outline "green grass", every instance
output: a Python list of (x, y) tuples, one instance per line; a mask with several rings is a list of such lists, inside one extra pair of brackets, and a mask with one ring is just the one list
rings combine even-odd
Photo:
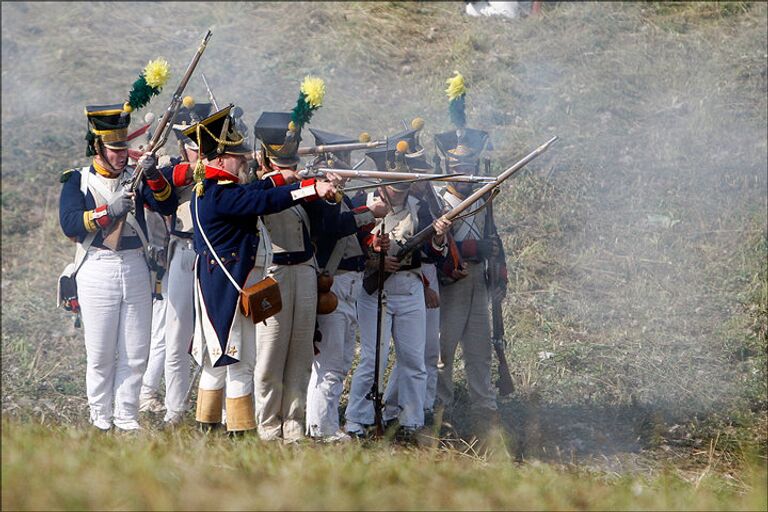
[(306, 445), (294, 448), (265, 444), (253, 438), (233, 440), (217, 435), (203, 435), (190, 430), (127, 437), (65, 427), (53, 427), (4, 422), (2, 437), (2, 509), (254, 509), (285, 510), (328, 509), (401, 510), (405, 509), (610, 510), (757, 510), (766, 508), (765, 466), (748, 466), (735, 481), (716, 474), (707, 468), (691, 474), (670, 468), (645, 474), (619, 476), (615, 473), (539, 463), (521, 465), (502, 460), (486, 460), (443, 449), (405, 449), (384, 443), (367, 448), (359, 445), (333, 446)]

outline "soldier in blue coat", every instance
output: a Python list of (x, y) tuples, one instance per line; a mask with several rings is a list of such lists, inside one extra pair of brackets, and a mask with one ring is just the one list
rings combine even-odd
[(192, 198), (191, 207), (194, 226), (194, 245), (198, 256), (195, 273), (195, 329), (191, 356), (204, 367), (199, 386), (196, 418), (202, 425), (214, 425), (221, 421), (222, 404), (226, 403), (227, 430), (233, 432), (250, 430), (256, 427), (253, 391), (253, 372), (256, 353), (254, 324), (239, 312), (240, 291), (263, 278), (263, 270), (255, 267), (259, 242), (258, 218), (262, 215), (276, 213), (308, 200), (334, 197), (336, 192), (332, 184), (309, 181), (295, 183), (294, 173), (277, 173), (268, 179), (248, 182), (247, 154), (252, 150), (244, 144), (242, 135), (234, 128), (230, 105), (184, 131), (198, 146), (200, 159), (195, 169), (196, 190)]
[[(157, 168), (153, 158), (147, 154), (138, 161), (145, 173), (135, 194), (124, 186), (135, 170), (127, 166), (128, 157), (127, 134), (131, 116), (122, 105), (87, 106), (85, 112), (88, 120), (87, 155), (94, 158), (89, 166), (66, 171), (62, 177), (63, 186), (60, 197), (60, 223), (64, 234), (77, 243), (76, 280), (83, 321), (87, 360), (86, 383), (91, 423), (100, 430), (109, 430), (113, 424), (121, 430), (136, 430), (140, 428), (137, 420), (140, 387), (149, 351), (152, 308), (150, 273), (144, 255), (147, 233), (144, 211), (144, 204), (163, 215), (171, 214), (178, 204), (172, 188)], [(119, 218), (126, 218), (118, 250), (109, 249), (104, 242), (104, 232)]]

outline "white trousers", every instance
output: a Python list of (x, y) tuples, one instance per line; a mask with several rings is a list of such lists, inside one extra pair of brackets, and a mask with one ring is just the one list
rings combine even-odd
[(141, 249), (114, 252), (110, 250), (91, 248), (76, 277), (82, 314), (86, 351), (86, 384), (91, 420), (103, 420), (119, 427), (124, 423), (136, 421), (138, 417), (138, 404), (142, 378), (147, 362), (150, 343), (150, 323), (152, 303), (149, 271)]
[(166, 273), (161, 281), (163, 300), (153, 299), (152, 310), (152, 320), (150, 349), (147, 367), (143, 377), (141, 391), (141, 396), (150, 396), (158, 393), (163, 374), (166, 352), (166, 316), (167, 296), (168, 274)]
[[(253, 378), (256, 356), (256, 327), (250, 319), (245, 317), (238, 311), (233, 321), (241, 324), (239, 328), (242, 335), (240, 358), (239, 362), (224, 366), (213, 367), (207, 350), (204, 354), (204, 361), (199, 383), (196, 419), (203, 423), (222, 423), (222, 413), (226, 412), (227, 430), (232, 431), (250, 430), (256, 427)], [(221, 400), (226, 396), (226, 401)]]
[(253, 374), (256, 358), (256, 339), (255, 326), (252, 321), (238, 312), (235, 317), (234, 322), (240, 322), (242, 331), (244, 333), (239, 362), (224, 366), (213, 367), (210, 358), (206, 354), (199, 382), (199, 388), (205, 390), (217, 390), (226, 389), (225, 397), (230, 398), (236, 398), (253, 394)]
[[(398, 365), (397, 404), (401, 426), (420, 427), (424, 425), (424, 403), (426, 391), (425, 346), (426, 323), (423, 284), (417, 275), (409, 271), (400, 271), (390, 276), (383, 287), (387, 294), (387, 308), (382, 326), (383, 334), (382, 338), (379, 375), (382, 381), (387, 364), (390, 337), (394, 339), (396, 359)], [(361, 343), (360, 360), (353, 376), (347, 410), (345, 415), (347, 422), (369, 425), (374, 422), (373, 403), (364, 397), (371, 389), (374, 379), (378, 293), (371, 295), (363, 291), (358, 298), (358, 317)]]
[(171, 257), (167, 274), (167, 290), (164, 294), (166, 304), (166, 331), (165, 336), (166, 346), (165, 369), (166, 394), (165, 398), (166, 412), (165, 421), (173, 421), (187, 409), (186, 394), (189, 388), (191, 378), (190, 371), (193, 360), (189, 353), (191, 341), (194, 333), (194, 274), (195, 254), (191, 241), (172, 237), (169, 248)]
[(307, 434), (313, 437), (331, 436), (339, 430), (339, 404), (343, 389), (344, 380), (352, 365), (357, 331), (357, 317), (356, 302), (362, 288), (362, 272), (345, 272), (335, 276), (332, 288), (338, 299), (338, 305), (335, 311), (326, 315), (318, 315), (317, 320), (322, 337), (319, 347), (319, 354), (314, 357), (307, 394), (307, 409), (306, 416)]
[(482, 263), (468, 263), (469, 276), (442, 288), (441, 301), (441, 359), (443, 366), (438, 375), (438, 399), (450, 409), (454, 400), (453, 368), (457, 345), (461, 341), (471, 408), (497, 410), (496, 394), (491, 382), (492, 345), (490, 339), (489, 297), (485, 280), (484, 267)]
[(269, 274), (278, 281), (282, 300), (282, 308), (280, 312), (266, 321), (267, 326), (261, 327), (257, 342), (258, 357), (254, 376), (259, 435), (262, 439), (271, 440), (282, 438), (287, 441), (297, 440), (303, 437), (306, 396), (313, 359), (313, 338), (315, 326), (317, 297), (317, 278), (315, 268), (308, 264), (273, 266)]
[[(440, 350), (440, 307), (436, 308), (426, 308), (426, 332), (425, 355), (425, 366), (427, 374), (426, 391), (424, 405), (425, 412), (432, 412), (435, 404), (438, 373), (437, 365), (439, 360)], [(398, 376), (399, 368), (397, 362), (393, 368), (384, 393), (383, 398), (385, 408), (383, 416), (385, 420), (391, 420), (398, 417), (399, 413), (398, 400)], [(428, 279), (430, 289), (439, 295), (439, 284), (437, 278), (437, 273), (435, 265), (430, 263), (422, 263), (422, 274)]]

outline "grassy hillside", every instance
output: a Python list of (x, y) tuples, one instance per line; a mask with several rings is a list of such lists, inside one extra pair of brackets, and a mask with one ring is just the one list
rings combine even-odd
[[(758, 466), (765, 465), (768, 398), (767, 156), (768, 152), (768, 8), (765, 3), (546, 3), (542, 17), (515, 21), (467, 18), (460, 2), (240, 3), (50, 3), (2, 3), (2, 414), (13, 419), (3, 436), (3, 466), (26, 480), (22, 454), (35, 442), (61, 453), (69, 440), (89, 435), (59, 427), (50, 440), (23, 437), (28, 423), (84, 425), (87, 419), (82, 332), (73, 329), (70, 317), (53, 308), (56, 278), (75, 250), (57, 227), (58, 172), (86, 162), (84, 104), (121, 101), (147, 60), (162, 55), (171, 63), (174, 85), (209, 25), (215, 33), (200, 64), (220, 101), (242, 105), (250, 127), (261, 111), (291, 109), (302, 77), (310, 72), (326, 79), (328, 93), (311, 126), (353, 135), (365, 130), (378, 137), (398, 132), (402, 120), (422, 115), (427, 123), (421, 140), (432, 151), (432, 134), (450, 129), (443, 83), (456, 69), (466, 76), (468, 124), (493, 132), (495, 173), (556, 133), (562, 140), (499, 195), (496, 217), (507, 250), (510, 284), (505, 307), (509, 360), (518, 391), (501, 404), (513, 454), (522, 460), (534, 458), (561, 463), (577, 462), (597, 472), (596, 490), (615, 474), (669, 466), (699, 476), (706, 468), (747, 483), (737, 470), (757, 453)], [(546, 482), (560, 467), (507, 469), (509, 478)], [(696, 499), (695, 485), (680, 493), (655, 481), (660, 503), (685, 509), (672, 500)], [(165, 451), (164, 437), (131, 442), (161, 450), (172, 467), (186, 466), (188, 458)], [(497, 502), (457, 498), (454, 507), (503, 507), (514, 495)], [(447, 447), (436, 454), (415, 455), (413, 472), (430, 457), (463, 459)], [(120, 439), (93, 440), (121, 453), (131, 453)], [(160, 114), (169, 98), (171, 85), (148, 108)], [(204, 99), (202, 81), (194, 76), (187, 92)], [(457, 395), (466, 400), (462, 365), (458, 365)], [(570, 496), (550, 507), (585, 508)], [(278, 503), (294, 509), (301, 493)], [(275, 463), (271, 476), (292, 474)], [(566, 486), (582, 478), (565, 472)], [(70, 507), (93, 506), (93, 502), (72, 501)], [(33, 501), (15, 501), (20, 506), (43, 506)], [(119, 20), (107, 32), (104, 20)], [(191, 435), (173, 441), (195, 443)], [(633, 485), (619, 478), (625, 492)]]

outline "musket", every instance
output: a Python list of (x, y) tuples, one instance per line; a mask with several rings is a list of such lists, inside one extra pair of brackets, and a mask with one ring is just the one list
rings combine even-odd
[[(503, 257), (503, 253), (497, 256), (492, 256), (486, 260), (487, 266), (488, 288), (491, 301), (492, 333), (491, 342), (498, 360), (498, 369), (499, 377), (495, 384), (501, 396), (506, 396), (514, 392), (514, 384), (512, 379), (504, 350), (506, 346), (505, 334), (502, 310), (502, 299), (496, 297), (495, 291), (499, 286), (501, 264), (499, 260)], [(488, 203), (483, 235), (485, 239), (497, 236), (497, 232), (493, 212), (493, 194), (490, 195)], [(486, 174), (490, 174), (490, 159), (486, 157), (485, 162)]]
[(297, 151), (298, 155), (303, 156), (317, 154), (368, 149), (378, 148), (387, 144), (386, 138), (385, 140), (381, 140), (366, 142), (339, 144), (331, 144), (299, 147)]
[[(383, 318), (386, 313), (387, 301), (383, 278), (384, 274), (386, 252), (380, 249), (378, 267), (379, 282), (378, 290), (377, 313), (376, 339), (374, 376), (371, 388), (366, 398), (373, 401), (374, 411), (375, 437), (381, 437), (384, 433), (382, 396), (379, 383), (380, 379), (381, 349), (383, 334)], [(384, 221), (382, 219), (380, 230), (380, 240), (383, 240), (385, 227)]]
[(429, 173), (403, 172), (380, 171), (348, 169), (322, 168), (309, 168), (299, 171), (299, 176), (303, 178), (322, 176), (328, 173), (334, 173), (339, 176), (350, 179), (382, 179), (393, 180), (412, 179), (429, 178), (439, 181), (452, 181), (487, 184), (496, 183), (496, 178), (474, 175), (437, 175)]
[[(500, 174), (494, 181), (483, 186), (462, 201), (449, 211), (442, 215), (442, 218), (450, 221), (457, 217), (485, 195), (513, 176), (532, 160), (547, 150), (559, 137), (554, 136), (513, 165)], [(401, 261), (435, 234), (434, 223), (419, 232), (403, 244), (396, 255), (397, 260)], [(382, 278), (376, 271), (363, 278), (363, 287), (369, 295), (376, 291), (380, 281), (386, 280), (388, 274)]]
[(201, 72), (201, 77), (207, 91), (208, 97), (215, 111), (218, 112), (219, 110), (218, 104), (206, 78), (205, 74)]
[[(408, 183), (413, 183), (427, 181), (433, 181), (439, 179), (440, 175), (411, 179), (387, 181), (351, 187), (345, 187), (339, 190), (345, 193), (355, 191), (381, 187), (384, 186)], [(458, 176), (462, 173), (456, 173), (452, 175)]]
[[(172, 121), (182, 103), (182, 94), (207, 45), (212, 33), (209, 28), (173, 95), (170, 103), (159, 123), (151, 139), (147, 145), (146, 151), (154, 155), (166, 142), (172, 125)], [(125, 221), (124, 217), (115, 220), (103, 236), (103, 244), (108, 248), (115, 251), (119, 249), (122, 231)], [(136, 192), (143, 176), (143, 171), (138, 165), (126, 186), (132, 192)]]

